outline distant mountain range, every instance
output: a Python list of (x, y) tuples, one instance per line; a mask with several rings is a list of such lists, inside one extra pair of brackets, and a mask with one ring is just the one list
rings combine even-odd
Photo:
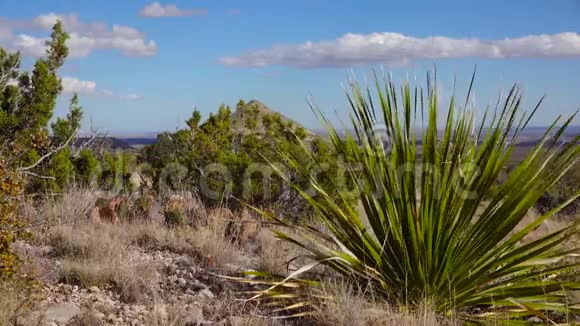
[(126, 150), (135, 149), (129, 143), (122, 139), (117, 138), (113, 137), (79, 137), (73, 142), (72, 146), (76, 148), (85, 147), (97, 148), (102, 149), (112, 150), (117, 149)]
[[(137, 133), (121, 135), (102, 137), (97, 140), (98, 147), (110, 149), (119, 149), (124, 150), (137, 149), (155, 142), (158, 133), (152, 132), (144, 132), (142, 133)], [(244, 130), (244, 116), (247, 109), (254, 107), (258, 108), (258, 129), (262, 128), (261, 118), (267, 114), (273, 114), (277, 112), (258, 100), (251, 100), (244, 106), (235, 110), (232, 114), (233, 125), (235, 130), (240, 131)], [(546, 131), (547, 127), (534, 126), (526, 128), (523, 132), (517, 145), (519, 147), (528, 147), (536, 145), (538, 141)], [(575, 137), (580, 135), (580, 126), (569, 126), (563, 136), (564, 141), (573, 139)], [(89, 141), (96, 141), (88, 137), (79, 137), (72, 146), (81, 146)], [(322, 130), (308, 130), (311, 134), (326, 135), (326, 131)], [(293, 121), (297, 126), (301, 126), (301, 124), (281, 114), (283, 121)]]

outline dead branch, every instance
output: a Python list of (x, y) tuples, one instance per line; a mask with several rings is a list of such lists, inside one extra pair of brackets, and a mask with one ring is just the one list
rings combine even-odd
[(40, 175), (36, 173), (34, 173), (30, 171), (21, 171), (20, 173), (37, 178), (41, 179), (52, 180), (56, 180), (55, 177), (49, 176)]
[(19, 173), (24, 173), (33, 169), (39, 165), (44, 161), (62, 150), (68, 146), (70, 142), (74, 139), (78, 131), (78, 127), (71, 135), (66, 142), (62, 144), (55, 149), (42, 156), (41, 158), (31, 165), (29, 166), (17, 168)]
[(11, 80), (15, 80), (12, 76), (15, 70), (19, 67), (20, 63), (20, 59), (16, 60), (15, 60), (14, 64), (10, 67), (4, 70), (2, 74), (0, 74), (0, 85), (4, 85), (11, 81)]
[(107, 136), (107, 132), (103, 132), (98, 128), (94, 128), (91, 121), (90, 137), (88, 137), (74, 146), (76, 147), (72, 155), (74, 157), (78, 157), (83, 150), (91, 150), (102, 154), (102, 150), (104, 146), (103, 141)]

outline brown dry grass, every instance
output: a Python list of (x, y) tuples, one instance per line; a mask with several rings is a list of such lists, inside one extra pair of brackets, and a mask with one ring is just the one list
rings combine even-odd
[(239, 248), (226, 239), (224, 228), (221, 221), (216, 218), (208, 219), (207, 225), (196, 228), (187, 227), (167, 228), (163, 226), (151, 223), (133, 224), (128, 224), (120, 226), (123, 230), (123, 237), (133, 244), (148, 249), (161, 250), (165, 250), (180, 254), (186, 254), (197, 259), (199, 263), (205, 266), (216, 267), (220, 267), (239, 264), (242, 254)]
[(40, 297), (39, 288), (30, 283), (25, 280), (16, 278), (11, 280), (4, 280), (0, 279), (0, 325), (14, 325), (16, 321), (26, 316), (34, 306), (36, 299)]
[(458, 325), (460, 324), (451, 320), (441, 319), (427, 309), (410, 313), (398, 311), (397, 309), (385, 303), (378, 300), (373, 300), (372, 293), (368, 293), (362, 290), (355, 290), (347, 283), (339, 281), (324, 283), (322, 288), (324, 299), (322, 303), (316, 310), (313, 316), (316, 325), (351, 326), (376, 325), (423, 326), (447, 326)]
[(219, 210), (214, 211), (203, 224), (196, 228), (187, 226), (174, 228), (168, 228), (158, 223), (139, 221), (114, 225), (103, 223), (93, 223), (87, 218), (97, 196), (87, 191), (74, 190), (56, 201), (42, 205), (51, 215), (50, 231), (36, 234), (42, 239), (40, 243), (47, 244), (52, 248), (51, 255), (60, 261), (58, 268), (59, 279), (63, 282), (80, 285), (87, 288), (93, 286), (101, 287), (111, 286), (119, 292), (123, 301), (128, 302), (142, 301), (154, 292), (151, 284), (155, 284), (156, 266), (126, 258), (131, 246), (135, 246), (148, 250), (157, 250), (188, 255), (201, 266), (216, 268), (241, 269), (240, 265), (243, 255), (239, 247), (231, 243), (225, 236), (225, 217), (218, 214)]
[(299, 265), (301, 261), (300, 257), (301, 257), (306, 253), (301, 248), (292, 245), (287, 242), (276, 239), (273, 233), (268, 229), (263, 229), (258, 234), (256, 238), (259, 247), (257, 265), (256, 269), (265, 272), (275, 275), (286, 276), (292, 267), (296, 267), (297, 263)]
[(123, 255), (126, 246), (116, 234), (113, 226), (102, 224), (87, 224), (85, 225), (77, 225), (74, 229), (69, 227), (56, 227), (51, 234), (50, 239), (54, 255), (62, 260), (59, 268), (61, 281), (71, 284), (77, 284), (87, 288), (92, 286), (103, 287), (111, 284), (119, 293), (123, 302), (136, 302), (142, 300), (153, 291), (152, 286), (155, 282), (155, 272), (154, 267), (147, 264), (123, 259)]

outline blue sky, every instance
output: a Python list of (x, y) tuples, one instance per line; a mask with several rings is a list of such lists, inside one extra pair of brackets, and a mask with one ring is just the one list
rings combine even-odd
[(529, 106), (543, 94), (548, 96), (533, 125), (546, 125), (559, 114), (570, 115), (580, 107), (580, 0), (449, 1), (343, 1), (311, 0), (276, 1), (235, 0), (99, 1), (40, 0), (16, 1), (0, 0), (0, 46), (23, 52), (27, 66), (43, 51), (42, 42), (52, 22), (60, 17), (71, 34), (71, 56), (61, 73), (66, 92), (58, 105), (57, 114), (65, 114), (67, 107), (66, 99), (76, 90), (86, 111), (86, 124), (116, 134), (172, 130), (181, 126), (195, 106), (206, 115), (223, 103), (233, 105), (240, 99), (256, 99), (311, 128), (318, 126), (306, 102), (309, 96), (324, 110), (331, 112), (335, 110), (344, 118), (348, 112), (342, 86), (353, 72), (363, 83), (373, 67), (382, 67), (400, 81), (406, 78), (423, 80), (426, 71), (436, 65), (443, 97), (451, 95), (453, 77), (458, 77), (457, 93), (461, 96), (476, 63), (478, 67), (475, 103), (479, 111), (497, 99), (497, 93), (520, 81)]

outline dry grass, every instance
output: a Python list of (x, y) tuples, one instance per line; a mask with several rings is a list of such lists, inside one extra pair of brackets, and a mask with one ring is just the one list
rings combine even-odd
[(220, 222), (216, 220), (209, 220), (208, 225), (195, 229), (188, 227), (167, 228), (156, 224), (136, 224), (126, 225), (123, 236), (130, 241), (130, 243), (144, 248), (156, 250), (164, 250), (179, 254), (186, 254), (197, 259), (200, 264), (212, 267), (222, 267), (228, 265), (237, 265), (242, 254), (237, 246), (234, 245), (226, 239)]
[(361, 290), (354, 290), (349, 284), (337, 281), (338, 282), (327, 283), (323, 285), (324, 296), (326, 297), (313, 315), (314, 320), (317, 325), (350, 326), (377, 325), (422, 326), (443, 326), (460, 325), (452, 321), (439, 318), (428, 310), (406, 313), (400, 312), (383, 302), (368, 300), (374, 296)]
[(84, 223), (88, 217), (91, 211), (95, 206), (95, 202), (100, 195), (98, 191), (88, 188), (72, 187), (56, 200), (49, 200), (45, 201), (41, 209), (41, 212), (44, 218), (62, 225), (71, 225), (79, 222)]
[(167, 309), (163, 311), (154, 308), (151, 312), (149, 312), (145, 318), (145, 326), (185, 326), (187, 323), (187, 319), (188, 313), (182, 307), (178, 306), (172, 306)]
[(210, 226), (195, 230), (194, 235), (194, 245), (202, 256), (204, 257), (210, 267), (224, 267), (230, 265), (234, 266), (239, 265), (241, 261), (242, 253), (239, 249), (225, 238), (223, 233), (222, 233), (217, 229), (213, 228), (210, 222)]
[[(257, 235), (256, 240), (259, 246), (257, 270), (276, 275), (284, 276), (288, 274), (290, 265), (295, 265), (299, 261), (294, 259), (304, 254), (299, 247), (295, 246), (283, 241), (277, 240), (271, 230), (263, 229)], [(296, 263), (292, 263), (293, 260)]]
[(87, 288), (92, 286), (103, 287), (111, 285), (120, 293), (122, 302), (139, 302), (152, 292), (152, 285), (156, 276), (154, 267), (137, 261), (130, 261), (122, 259), (126, 246), (120, 239), (113, 226), (102, 224), (77, 225), (74, 229), (69, 227), (56, 227), (50, 237), (50, 242), (53, 248), (53, 254), (62, 259), (60, 266), (60, 279), (66, 283), (80, 285)]
[(70, 326), (100, 326), (104, 325), (104, 323), (102, 319), (97, 316), (98, 312), (97, 310), (96, 310), (92, 307), (88, 307), (87, 309), (83, 310), (81, 315), (73, 321), (72, 325)]
[(194, 244), (194, 237), (193, 231), (189, 228), (175, 228), (169, 229), (163, 226), (150, 223), (138, 223), (134, 224), (122, 225), (122, 232), (125, 239), (131, 244), (146, 249), (168, 251), (178, 254), (186, 254), (194, 257), (198, 257), (198, 252)]
[(26, 281), (17, 278), (8, 281), (6, 280), (0, 280), (0, 325), (14, 325), (16, 320), (20, 320), (24, 317), (26, 317), (36, 302), (36, 298), (40, 297), (39, 289)]
[(152, 285), (156, 276), (156, 267), (137, 261), (126, 259), (130, 246), (136, 246), (150, 250), (158, 250), (189, 255), (203, 266), (215, 268), (227, 268), (238, 265), (243, 255), (238, 247), (226, 240), (222, 221), (215, 216), (206, 225), (196, 229), (189, 227), (168, 228), (159, 224), (142, 222), (117, 224), (93, 223), (85, 219), (83, 224), (78, 220), (70, 226), (60, 225), (53, 228), (47, 238), (47, 242), (52, 248), (51, 254), (60, 259), (59, 278), (63, 282), (80, 285), (86, 288), (93, 286), (101, 288), (111, 285), (120, 293), (123, 302), (140, 302), (153, 293)]

